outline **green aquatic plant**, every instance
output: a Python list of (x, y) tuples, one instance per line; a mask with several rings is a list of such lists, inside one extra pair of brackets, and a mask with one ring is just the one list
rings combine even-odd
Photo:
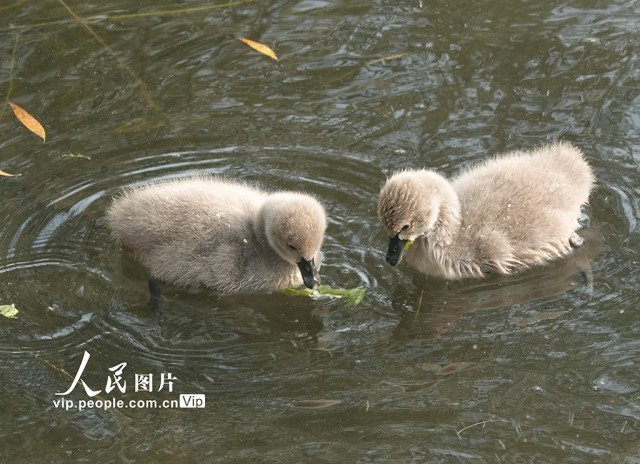
[(365, 293), (365, 289), (362, 287), (358, 287), (351, 289), (335, 288), (325, 285), (320, 285), (314, 290), (306, 288), (288, 288), (283, 290), (284, 294), (291, 296), (307, 296), (312, 298), (319, 297), (327, 297), (331, 299), (335, 299), (339, 298), (344, 299), (348, 305), (357, 305), (363, 300)]
[(404, 256), (404, 254), (412, 244), (413, 244), (414, 240), (407, 240), (404, 245), (403, 248), (402, 254), (400, 256), (400, 260), (399, 258), (398, 265), (402, 260), (402, 259)]

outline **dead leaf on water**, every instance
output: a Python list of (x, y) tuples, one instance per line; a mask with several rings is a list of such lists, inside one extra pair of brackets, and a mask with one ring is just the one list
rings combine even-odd
[(343, 402), (341, 400), (321, 399), (319, 400), (307, 400), (297, 401), (293, 402), (293, 406), (298, 408), (309, 409), (318, 409), (330, 407)]
[(63, 159), (80, 158), (88, 160), (92, 160), (89, 156), (79, 153), (72, 152), (68, 152), (61, 155), (60, 154), (60, 158)]
[(33, 133), (43, 139), (43, 144), (46, 138), (46, 133), (44, 128), (39, 121), (35, 119), (32, 115), (23, 108), (16, 104), (9, 102), (10, 105), (15, 115), (20, 122), (28, 129)]
[(406, 53), (402, 53), (398, 54), (392, 55), (377, 59), (372, 60), (366, 63), (366, 66), (379, 63), (385, 63), (389, 61), (396, 60), (402, 58), (408, 54)]
[(265, 45), (261, 43), (245, 38), (240, 37), (239, 40), (243, 42), (250, 47), (259, 52), (277, 61), (279, 60), (276, 54), (272, 49)]
[(14, 174), (8, 173), (4, 171), (0, 170), (0, 176), (12, 177), (16, 176), (20, 176), (22, 174)]

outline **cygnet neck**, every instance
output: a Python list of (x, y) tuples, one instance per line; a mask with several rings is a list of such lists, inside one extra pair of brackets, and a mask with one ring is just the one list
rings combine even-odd
[(268, 242), (265, 223), (266, 223), (266, 208), (267, 204), (266, 202), (261, 205), (258, 211), (253, 222), (253, 227), (254, 233), (259, 243), (262, 245), (270, 246)]
[(457, 238), (459, 234), (461, 226), (461, 209), (459, 197), (448, 180), (442, 176), (431, 171), (422, 171), (422, 179), (424, 186), (425, 197), (433, 200), (433, 205), (438, 209), (436, 221), (431, 229), (426, 232), (425, 236), (427, 240), (432, 246), (445, 247), (449, 247)]

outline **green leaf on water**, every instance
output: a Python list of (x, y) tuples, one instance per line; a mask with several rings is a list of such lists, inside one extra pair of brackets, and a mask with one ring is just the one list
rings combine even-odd
[(321, 285), (315, 290), (313, 290), (306, 288), (299, 289), (289, 288), (283, 290), (284, 294), (291, 296), (307, 296), (312, 298), (319, 297), (327, 297), (331, 299), (342, 298), (349, 305), (357, 305), (362, 302), (365, 294), (365, 289), (362, 287), (358, 287), (351, 289), (335, 288), (325, 285)]
[(303, 288), (285, 288), (283, 291), (284, 294), (290, 296), (313, 296), (313, 291), (307, 288), (301, 289)]
[(8, 318), (12, 318), (13, 319), (17, 318), (18, 310), (13, 303), (10, 305), (0, 305), (0, 315), (2, 315)]
[(413, 244), (414, 240), (407, 240), (404, 245), (402, 253), (398, 262), (398, 264), (402, 261), (404, 254), (412, 244)]

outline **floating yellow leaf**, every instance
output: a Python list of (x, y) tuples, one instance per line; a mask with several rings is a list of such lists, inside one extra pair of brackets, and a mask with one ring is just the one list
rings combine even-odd
[(68, 152), (61, 155), (60, 158), (65, 159), (76, 158), (80, 158), (88, 160), (92, 160), (89, 156), (79, 153), (72, 152)]
[(18, 105), (11, 102), (9, 103), (13, 110), (16, 117), (25, 127), (45, 141), (46, 137), (45, 129), (43, 127), (35, 118), (24, 109)]
[(10, 305), (0, 305), (0, 315), (2, 315), (8, 318), (17, 318), (18, 310), (13, 303)]
[(265, 45), (255, 41), (245, 38), (240, 37), (238, 39), (255, 50), (277, 61), (278, 61), (278, 57), (272, 49)]
[(365, 64), (368, 66), (374, 64), (380, 63), (384, 63), (388, 61), (395, 60), (399, 59), (407, 55), (407, 53), (399, 53), (401, 54), (397, 54), (388, 56), (370, 61)]
[(22, 174), (12, 174), (5, 172), (1, 170), (0, 171), (0, 176), (6, 176), (8, 177), (19, 176)]

